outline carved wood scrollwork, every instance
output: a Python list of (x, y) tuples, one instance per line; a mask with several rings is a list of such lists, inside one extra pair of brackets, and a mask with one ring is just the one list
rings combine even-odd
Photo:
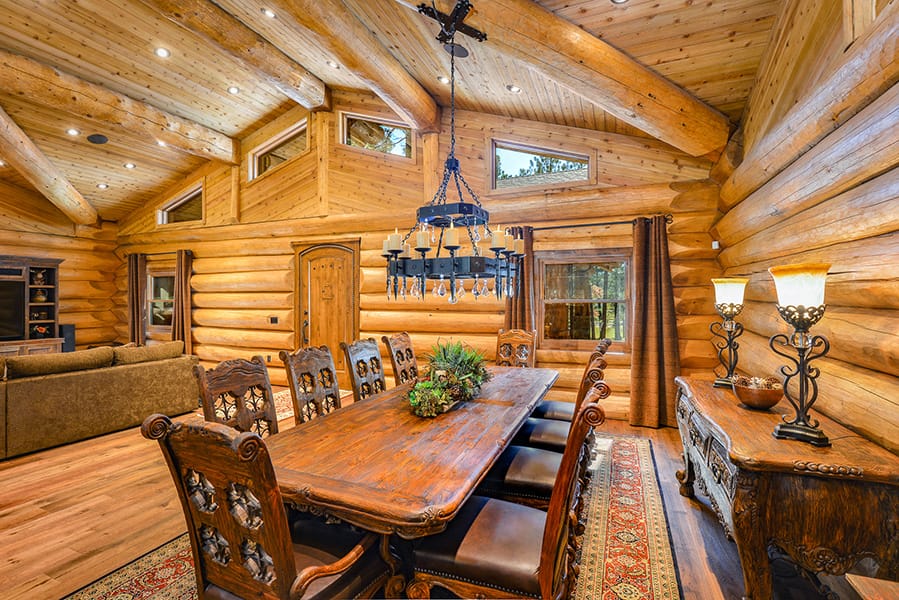
[(275, 580), (275, 573), (273, 561), (271, 557), (264, 549), (261, 545), (249, 539), (244, 539), (241, 545), (241, 555), (244, 566), (254, 579), (269, 585)]
[(846, 554), (842, 554), (831, 548), (823, 546), (811, 547), (783, 538), (773, 538), (770, 543), (786, 552), (799, 566), (815, 573), (822, 572), (835, 575), (845, 573), (859, 561), (865, 558), (878, 558), (874, 552), (866, 551)]
[(217, 529), (206, 524), (202, 524), (198, 531), (202, 550), (210, 559), (219, 564), (224, 565), (228, 565), (231, 558), (231, 554), (230, 545)]
[(260, 502), (250, 489), (240, 484), (232, 482), (228, 492), (228, 500), (230, 508), (230, 513), (238, 524), (247, 529), (254, 530), (259, 528), (263, 524), (262, 511), (262, 507)]
[(794, 461), (793, 466), (794, 470), (801, 472), (809, 472), (817, 474), (830, 475), (844, 477), (848, 476), (853, 477), (864, 477), (864, 468), (840, 465), (833, 465), (809, 462), (801, 461)]
[(188, 469), (185, 475), (185, 484), (188, 495), (194, 505), (200, 512), (209, 513), (213, 512), (219, 507), (215, 501), (215, 488), (208, 480), (205, 475), (192, 469)]

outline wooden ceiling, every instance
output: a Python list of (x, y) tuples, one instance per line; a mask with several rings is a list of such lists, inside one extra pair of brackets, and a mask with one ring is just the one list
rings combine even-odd
[[(209, 160), (233, 160), (230, 144), (300, 103), (312, 108), (327, 102), (329, 88), (371, 89), (417, 128), (435, 129), (440, 108), (449, 105), (449, 87), (437, 78), (449, 74), (450, 57), (435, 38), (439, 26), (404, 0), (111, 0), (17, 0), (0, 6), (0, 106), (10, 120), (102, 219), (117, 221)], [(458, 108), (596, 130), (655, 137), (697, 155), (720, 148), (728, 130), (740, 120), (783, 0), (629, 0), (622, 5), (606, 0), (476, 0), (466, 23), (487, 32), (486, 43), (456, 35), (472, 56), (456, 60)], [(698, 115), (688, 128), (696, 140), (678, 138), (654, 114), (682, 102), (675, 110)], [(14, 169), (0, 144), (0, 181), (32, 189), (21, 168)], [(631, 79), (624, 84), (648, 96), (632, 102), (616, 77), (619, 71)], [(98, 146), (86, 141), (89, 134), (105, 134), (109, 142)], [(644, 100), (662, 97), (669, 106), (654, 106)], [(167, 59), (153, 54), (160, 46), (172, 51)], [(448, 14), (453, 3), (443, 0), (435, 6)]]

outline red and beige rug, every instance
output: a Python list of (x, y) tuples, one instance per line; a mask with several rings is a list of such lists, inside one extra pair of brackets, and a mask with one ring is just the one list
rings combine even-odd
[[(681, 598), (664, 510), (652, 458), (650, 442), (641, 438), (596, 436), (597, 457), (585, 507), (586, 529), (583, 539), (580, 573), (573, 596), (574, 600), (677, 600)], [(186, 600), (196, 598), (196, 584), (188, 538), (185, 534), (75, 593), (67, 600), (128, 600), (163, 599)]]

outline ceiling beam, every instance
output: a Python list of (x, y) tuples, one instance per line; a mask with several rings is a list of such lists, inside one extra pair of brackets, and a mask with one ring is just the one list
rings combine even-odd
[(74, 114), (82, 118), (119, 128), (130, 133), (145, 133), (151, 140), (164, 142), (167, 146), (204, 158), (234, 164), (238, 162), (239, 144), (230, 137), (199, 124), (165, 112), (152, 106), (112, 91), (102, 86), (85, 81), (36, 61), (4, 50), (0, 50), (0, 87), (6, 94), (27, 97), (31, 101)]
[(0, 107), (0, 155), (41, 193), (75, 223), (85, 225), (96, 225), (99, 221), (99, 216), (95, 208), (70, 184), (66, 178), (4, 110)]
[(253, 70), (262, 78), (292, 100), (310, 110), (329, 109), (330, 96), (324, 83), (307, 70), (238, 19), (208, 0), (141, 0), (146, 4), (173, 22), (209, 40)]
[[(729, 138), (729, 123), (727, 117), (668, 80), (586, 31), (552, 13), (532, 0), (479, 0), (465, 23), (487, 33), (487, 42), (506, 55), (520, 60), (533, 70), (567, 88), (621, 120), (693, 156), (700, 156), (722, 149)], [(396, 0), (409, 7), (409, 0)], [(443, 1), (444, 8), (451, 5)]]
[(318, 39), (321, 51), (331, 54), (336, 61), (351, 72), (374, 93), (396, 112), (399, 117), (412, 127), (425, 133), (440, 131), (440, 111), (435, 101), (416, 79), (411, 76), (375, 35), (364, 26), (341, 0), (272, 0), (269, 5), (286, 23), (289, 18), (295, 27), (301, 27), (313, 33)]

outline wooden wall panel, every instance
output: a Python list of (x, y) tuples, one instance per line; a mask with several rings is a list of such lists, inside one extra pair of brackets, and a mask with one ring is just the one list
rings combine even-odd
[[(727, 275), (749, 276), (746, 307), (738, 318), (747, 330), (740, 342), (740, 369), (756, 376), (775, 374), (787, 361), (768, 348), (769, 336), (791, 331), (776, 312), (774, 284), (766, 269), (775, 265), (802, 262), (831, 263), (825, 294), (826, 313), (810, 332), (826, 336), (832, 345), (829, 354), (813, 363), (820, 370), (818, 400), (814, 408), (895, 452), (899, 451), (895, 430), (899, 429), (899, 273), (899, 137), (899, 89), (894, 82), (849, 119), (823, 134), (797, 160), (767, 168), (765, 156), (739, 165), (743, 172), (776, 173), (746, 197), (735, 195), (729, 200), (727, 213), (713, 229), (725, 248), (718, 257)], [(768, 129), (805, 131), (803, 123), (789, 121), (790, 115), (802, 115), (802, 111), (776, 110), (790, 99), (828, 94), (841, 96), (853, 90), (840, 88), (838, 79), (816, 89), (812, 73), (818, 66), (796, 69), (791, 62), (826, 64), (834, 59), (830, 43), (803, 43), (788, 49), (785, 42), (821, 26), (816, 35), (834, 36), (829, 4), (802, 0), (784, 5), (795, 12), (790, 17), (792, 31), (786, 25), (779, 30), (781, 42), (760, 77), (758, 92), (750, 103), (747, 137), (757, 137)], [(893, 20), (879, 27), (896, 27), (897, 12), (882, 15)], [(820, 10), (817, 17), (799, 18), (801, 12)], [(862, 86), (876, 90), (879, 80)], [(868, 77), (880, 77), (874, 69)]]
[(75, 324), (76, 347), (82, 349), (90, 345), (111, 343), (119, 337), (116, 329), (119, 319), (114, 310), (114, 298), (118, 292), (114, 281), (115, 273), (122, 262), (115, 253), (117, 228), (114, 224), (104, 223), (100, 228), (76, 227), (57, 218), (59, 212), (35, 193), (9, 185), (3, 185), (0, 195), (0, 220), (2, 227), (0, 238), (0, 254), (7, 255), (62, 259), (59, 269), (59, 324)]

